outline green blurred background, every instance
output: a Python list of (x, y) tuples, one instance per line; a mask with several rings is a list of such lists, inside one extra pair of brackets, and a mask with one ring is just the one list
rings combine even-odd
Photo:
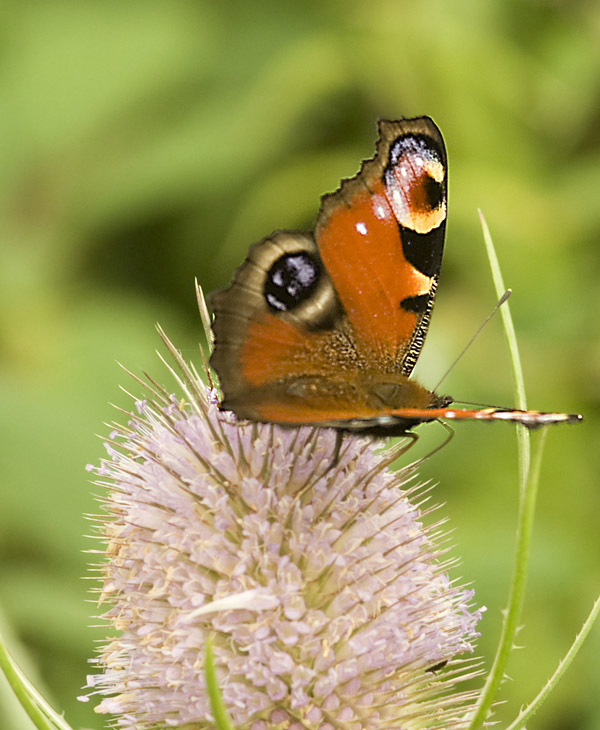
[[(417, 373), (424, 384), (433, 386), (495, 302), (476, 210), (486, 213), (509, 287), (532, 408), (584, 412), (583, 426), (554, 428), (548, 437), (524, 625), (498, 716), (506, 721), (537, 691), (573, 638), (600, 586), (599, 512), (600, 288), (600, 4), (596, 1), (342, 0), (305, 2), (226, 0), (8, 2), (3, 3), (0, 64), (0, 399), (0, 574), (1, 628), (26, 670), (75, 727), (103, 728), (107, 721), (77, 701), (100, 630), (89, 629), (95, 606), (85, 602), (90, 527), (81, 515), (97, 511), (84, 465), (102, 457), (103, 422), (117, 417), (108, 403), (129, 404), (117, 385), (134, 388), (115, 361), (171, 384), (154, 351), (160, 344), (153, 325), (158, 320), (188, 358), (197, 361), (201, 331), (193, 288), (194, 275), (208, 291), (225, 285), (250, 243), (280, 227), (311, 229), (322, 193), (332, 190), (373, 153), (377, 118), (430, 114), (444, 131), (450, 159), (450, 211), (444, 268), (430, 334)], [(473, 581), (479, 603), (486, 605), (480, 649), (489, 661), (498, 632), (512, 557), (517, 496), (514, 429), (508, 425), (457, 424), (454, 442), (424, 465), (424, 476), (440, 482), (436, 495), (446, 506), (465, 580)], [(600, 632), (598, 628), (532, 727), (559, 730), (600, 728)], [(511, 377), (500, 321), (496, 318), (445, 382), (443, 390), (465, 400), (512, 404)], [(30, 727), (1, 689), (0, 726), (10, 730)], [(422, 429), (421, 450), (440, 442), (442, 431), (434, 425)]]

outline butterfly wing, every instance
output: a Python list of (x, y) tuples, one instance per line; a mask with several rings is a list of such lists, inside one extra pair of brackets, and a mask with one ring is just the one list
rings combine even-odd
[[(277, 232), (251, 247), (247, 259), (236, 271), (230, 287), (214, 293), (209, 299), (214, 313), (213, 330), (216, 344), (210, 361), (219, 377), (224, 395), (223, 407), (244, 411), (243, 402), (260, 400), (269, 389), (275, 389), (277, 383), (317, 374), (326, 377), (334, 370), (336, 328), (341, 316), (338, 299), (320, 260), (317, 247), (312, 236), (294, 232)], [(325, 354), (328, 347), (332, 350), (329, 357)]]
[(321, 258), (361, 346), (383, 371), (410, 374), (420, 353), (428, 326), (441, 265), (445, 231), (447, 202), (447, 162), (444, 142), (438, 129), (431, 119), (423, 117), (390, 122), (382, 121), (379, 126), (380, 135), (375, 158), (365, 162), (357, 177), (344, 181), (336, 193), (324, 197), (315, 233)]
[(441, 403), (434, 395), (407, 379), (419, 354), (427, 328), (441, 262), (446, 211), (446, 154), (440, 133), (429, 118), (380, 123), (380, 137), (375, 158), (365, 162), (356, 177), (343, 181), (338, 191), (323, 198), (314, 236), (292, 232), (277, 232), (252, 247), (244, 264), (236, 271), (231, 286), (210, 298), (214, 313), (215, 349), (210, 361), (219, 376), (224, 395), (222, 407), (233, 410), (241, 417), (285, 423), (316, 423), (334, 425), (377, 418), (394, 408), (424, 409)]

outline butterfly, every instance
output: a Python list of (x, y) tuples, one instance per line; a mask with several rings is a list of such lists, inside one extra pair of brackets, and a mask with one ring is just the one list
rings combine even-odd
[(580, 415), (491, 408), (468, 410), (451, 407), (452, 398), (429, 391), (410, 377), (426, 337), (441, 267), (447, 211), (447, 155), (442, 135), (430, 117), (380, 121), (375, 157), (364, 162), (355, 177), (343, 180), (335, 193), (324, 195), (313, 233), (279, 230), (252, 246), (244, 263), (235, 272), (230, 286), (212, 294), (214, 349), (209, 362), (219, 378), (223, 395), (219, 408), (232, 411), (241, 418), (290, 426), (309, 425), (392, 435), (404, 433), (421, 423), (437, 419), (456, 420), (466, 419), (515, 421), (532, 428), (546, 424), (581, 421)]

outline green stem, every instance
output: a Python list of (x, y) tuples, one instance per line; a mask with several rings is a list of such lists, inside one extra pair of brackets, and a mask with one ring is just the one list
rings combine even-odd
[[(517, 442), (519, 466), (520, 495), (516, 551), (513, 568), (513, 575), (499, 643), (493, 664), (479, 698), (469, 729), (474, 730), (482, 725), (487, 717), (504, 676), (509, 656), (513, 648), (523, 604), (537, 491), (545, 434), (541, 437), (534, 467), (532, 470), (529, 431), (524, 426), (517, 426)], [(501, 308), (501, 314), (512, 366), (514, 385), (518, 407), (523, 410), (527, 410), (524, 381), (514, 326), (509, 306), (506, 302)], [(506, 290), (499, 263), (487, 224), (480, 210), (479, 213), (487, 252), (497, 297), (502, 297)]]
[(212, 715), (215, 719), (215, 723), (217, 730), (234, 730), (234, 727), (230, 720), (221, 694), (216, 675), (212, 645), (212, 638), (206, 639), (204, 663), (205, 671), (205, 677), (211, 710)]
[(498, 648), (493, 664), (479, 698), (469, 729), (474, 730), (482, 726), (488, 715), (504, 676), (508, 659), (513, 648), (519, 624), (524, 598), (529, 559), (538, 484), (546, 435), (546, 428), (541, 433), (535, 451), (531, 469), (528, 475), (522, 499), (520, 505), (516, 552), (508, 604), (505, 614)]
[[(521, 410), (527, 410), (524, 379), (515, 330), (510, 310), (510, 306), (507, 301), (500, 309), (506, 339), (511, 360), (513, 377), (517, 406)], [(487, 223), (481, 211), (479, 211), (480, 220), (496, 293), (499, 298), (505, 293), (506, 289), (499, 263)], [(526, 481), (530, 462), (530, 446), (529, 433), (526, 427), (517, 424), (517, 441), (521, 494)]]
[(35, 726), (39, 730), (72, 730), (71, 726), (58, 714), (53, 710), (26, 677), (8, 651), (4, 642), (0, 638), (0, 668), (4, 673), (19, 702)]
[(600, 595), (596, 601), (590, 613), (566, 655), (559, 663), (555, 671), (548, 681), (532, 702), (523, 709), (517, 717), (505, 730), (521, 730), (544, 702), (550, 693), (558, 683), (578, 652), (590, 631), (595, 621), (600, 614)]

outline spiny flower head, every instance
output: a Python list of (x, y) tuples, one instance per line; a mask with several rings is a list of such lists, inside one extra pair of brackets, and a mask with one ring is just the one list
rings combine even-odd
[(333, 461), (336, 435), (331, 429), (290, 428), (238, 421), (231, 413), (220, 412), (214, 395), (167, 341), (180, 373), (174, 372), (185, 397), (175, 398), (149, 380), (149, 399), (137, 402), (127, 427), (117, 427), (107, 446), (109, 456), (96, 470), (99, 485), (106, 489), (100, 532), (106, 546), (99, 600), (105, 611), (103, 618), (116, 633), (102, 647), (96, 661), (102, 672), (89, 677), (89, 688), (104, 696), (96, 711), (114, 714), (116, 725), (130, 730), (157, 727), (214, 728), (203, 670), (207, 637), (211, 637), (221, 694), (236, 729), (264, 730), (275, 727), (292, 730), (460, 728), (473, 696), (455, 687), (474, 670), (471, 663), (455, 660), (441, 673), (428, 670), (472, 648), (479, 611), (471, 609), (472, 594), (451, 584), (442, 557), (439, 526), (425, 528), (416, 499), (425, 500), (412, 468), (392, 472), (388, 466), (397, 454), (375, 453), (371, 439), (345, 436), (338, 462)]

